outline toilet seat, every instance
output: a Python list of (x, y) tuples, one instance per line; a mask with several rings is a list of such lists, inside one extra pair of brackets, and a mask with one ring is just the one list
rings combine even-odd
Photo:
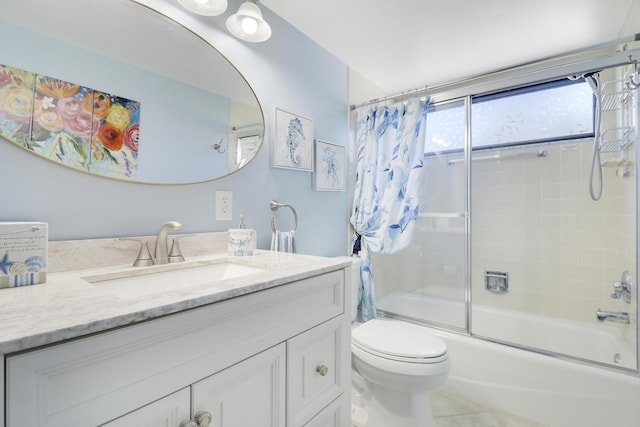
[(446, 344), (439, 338), (427, 332), (420, 326), (404, 322), (400, 322), (378, 319), (373, 319), (355, 328), (352, 332), (352, 344), (361, 350), (372, 355), (386, 359), (403, 362), (425, 364), (438, 363), (448, 358)]

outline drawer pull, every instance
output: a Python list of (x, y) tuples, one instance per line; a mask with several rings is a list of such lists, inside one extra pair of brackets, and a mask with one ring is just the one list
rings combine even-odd
[(183, 420), (179, 425), (179, 427), (198, 427), (198, 425), (195, 421), (191, 420)]
[(198, 427), (208, 427), (210, 424), (212, 420), (212, 414), (206, 411), (198, 411), (195, 415), (195, 420), (196, 422)]
[(326, 376), (328, 372), (328, 370), (327, 366), (323, 365), (321, 365), (316, 368), (316, 372), (321, 376)]

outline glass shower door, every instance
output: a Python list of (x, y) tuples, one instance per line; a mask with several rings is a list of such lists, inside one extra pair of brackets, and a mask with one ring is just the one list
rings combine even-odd
[(467, 213), (467, 175), (465, 159), (466, 111), (464, 100), (430, 105), (427, 117), (423, 183), (420, 198), (420, 210), (411, 246), (400, 253), (392, 255), (374, 254), (372, 263), (376, 286), (377, 308), (386, 313), (420, 322), (433, 323), (449, 329), (466, 329)]
[[(637, 235), (637, 177), (635, 173), (638, 111), (637, 92), (626, 91), (623, 76), (627, 67), (600, 71), (602, 98), (601, 141), (594, 141), (594, 137), (568, 138), (484, 149), (473, 156), (471, 183), (472, 268), (471, 275), (472, 291), (471, 331), (474, 335), (534, 350), (632, 370), (636, 369)], [(542, 91), (536, 88), (536, 101), (517, 105), (516, 95), (504, 101), (504, 107), (487, 103), (472, 106), (472, 145), (476, 145), (486, 135), (495, 138), (499, 131), (508, 130), (511, 138), (521, 128), (528, 127), (534, 133), (569, 123), (569, 118), (557, 116), (559, 111), (575, 112), (586, 107), (589, 115), (597, 111), (592, 92), (585, 83), (581, 82), (587, 89), (587, 102), (581, 94), (563, 95), (552, 87), (545, 101), (541, 101)], [(578, 118), (570, 131), (581, 135), (593, 121)], [(596, 190), (602, 185), (602, 196), (594, 201), (590, 194), (590, 181)], [(511, 128), (504, 127), (505, 118), (518, 118)], [(492, 123), (499, 127), (492, 130), (480, 128)], [(600, 152), (594, 161), (594, 143)], [(601, 185), (597, 176), (602, 171)]]

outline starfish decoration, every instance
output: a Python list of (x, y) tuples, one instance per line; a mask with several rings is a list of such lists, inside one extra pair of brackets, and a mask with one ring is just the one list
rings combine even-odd
[(9, 268), (13, 263), (9, 261), (8, 253), (7, 251), (1, 260), (0, 258), (0, 271), (1, 271), (6, 275), (10, 274), (9, 273)]

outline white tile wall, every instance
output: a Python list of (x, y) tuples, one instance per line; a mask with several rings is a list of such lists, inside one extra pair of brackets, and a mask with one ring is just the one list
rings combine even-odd
[[(614, 282), (619, 280), (623, 270), (636, 271), (636, 204), (635, 175), (625, 179), (616, 169), (604, 168), (604, 192), (600, 201), (592, 201), (587, 190), (593, 139), (580, 140), (500, 150), (501, 155), (541, 149), (547, 150), (549, 156), (542, 158), (516, 158), (476, 161), (472, 167), (471, 213), (472, 303), (566, 319), (588, 322), (595, 327), (614, 327), (627, 335), (631, 345), (635, 348), (635, 330), (625, 325), (596, 322), (596, 309), (636, 313), (635, 306), (610, 298)], [(377, 297), (381, 298), (393, 291), (406, 291), (465, 301), (465, 239), (463, 218), (435, 218), (422, 216), (419, 220), (411, 247), (400, 254), (375, 257), (373, 262)], [(425, 163), (425, 180), (440, 185), (424, 185), (421, 212), (464, 212), (464, 163), (448, 164), (446, 157), (431, 157)], [(506, 294), (495, 294), (484, 290), (484, 270), (509, 272), (511, 290)], [(490, 337), (492, 331), (473, 331)], [(462, 309), (459, 318), (465, 319)]]

